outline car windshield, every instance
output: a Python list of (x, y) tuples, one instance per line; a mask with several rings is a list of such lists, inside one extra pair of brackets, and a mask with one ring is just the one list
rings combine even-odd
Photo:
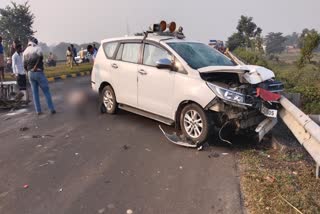
[(210, 66), (235, 66), (235, 65), (232, 61), (222, 54), (213, 48), (201, 43), (191, 42), (170, 42), (172, 43), (167, 43), (170, 47), (176, 51), (188, 64), (188, 65), (194, 69), (197, 69)]

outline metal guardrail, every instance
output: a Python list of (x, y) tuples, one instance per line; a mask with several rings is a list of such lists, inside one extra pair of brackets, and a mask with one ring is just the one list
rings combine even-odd
[(280, 110), (279, 114), (282, 119), (287, 126), (289, 128), (300, 143), (308, 152), (316, 162), (316, 177), (320, 179), (320, 128), (310, 117), (305, 114), (298, 108), (286, 98), (282, 96), (280, 102), (283, 108)]

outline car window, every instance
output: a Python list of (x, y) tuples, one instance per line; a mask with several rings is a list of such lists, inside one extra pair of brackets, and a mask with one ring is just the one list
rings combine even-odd
[(127, 43), (123, 45), (123, 49), (121, 59), (122, 61), (134, 63), (138, 63), (139, 55), (141, 44), (139, 43)]
[(116, 56), (116, 60), (121, 60), (123, 51), (123, 46), (125, 45), (121, 44), (118, 51)]
[(117, 47), (118, 43), (116, 42), (113, 42), (109, 43), (105, 43), (103, 46), (104, 51), (107, 57), (108, 58), (112, 58)]
[(235, 65), (232, 61), (222, 54), (213, 48), (207, 45), (201, 43), (187, 42), (173, 42), (167, 44), (172, 48), (185, 60), (188, 65), (194, 69), (197, 69), (210, 66), (235, 66)]
[(171, 55), (165, 50), (161, 48), (154, 46), (155, 45), (146, 44), (144, 48), (144, 52), (143, 63), (145, 65), (152, 66), (156, 66), (156, 63), (158, 60), (166, 58), (171, 60)]

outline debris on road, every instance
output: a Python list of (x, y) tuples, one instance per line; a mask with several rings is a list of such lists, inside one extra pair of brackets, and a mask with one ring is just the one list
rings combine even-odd
[(8, 195), (10, 193), (8, 192), (3, 192), (1, 193), (0, 194), (0, 198), (2, 198)]
[(114, 209), (115, 207), (115, 205), (113, 204), (109, 204), (107, 205), (108, 209)]
[(230, 153), (222, 153), (223, 156), (225, 156), (229, 154)]
[(38, 148), (42, 147), (42, 145), (40, 144), (35, 147)]
[(145, 150), (149, 152), (151, 152), (151, 150), (147, 148)]
[(55, 136), (49, 135), (32, 135), (32, 138), (38, 139), (41, 138), (49, 138), (50, 137), (51, 138)]
[(130, 147), (128, 145), (124, 145), (123, 148), (124, 150), (128, 150)]
[(49, 164), (52, 165), (56, 162), (52, 160), (49, 160), (45, 163), (38, 166), (40, 167), (45, 166)]
[(39, 165), (39, 167), (42, 167), (48, 165), (50, 163), (46, 163)]
[(78, 154), (80, 153), (75, 153), (76, 156), (80, 155)]
[(24, 132), (22, 131), (28, 131), (30, 129), (27, 127), (21, 127), (23, 128), (20, 128), (20, 131)]
[(128, 209), (126, 213), (129, 214), (133, 214), (133, 211), (130, 209)]
[(98, 212), (99, 214), (103, 214), (105, 212), (105, 208), (101, 208), (103, 209), (99, 209)]
[(181, 166), (178, 168), (181, 170), (184, 168)]
[(63, 190), (61, 187), (58, 191), (58, 192), (62, 192)]
[(160, 125), (159, 126), (159, 127), (162, 132), (167, 139), (168, 140), (173, 143), (177, 145), (191, 148), (196, 148), (197, 146), (196, 144), (192, 144), (192, 143), (187, 141), (187, 139), (183, 139), (183, 138), (176, 135), (178, 134), (174, 132), (173, 134), (169, 134), (164, 131)]
[(25, 189), (29, 188), (29, 186), (30, 185), (26, 184), (22, 187)]
[(209, 158), (215, 157), (213, 158), (218, 158), (220, 155), (218, 153), (214, 152), (208, 155)]

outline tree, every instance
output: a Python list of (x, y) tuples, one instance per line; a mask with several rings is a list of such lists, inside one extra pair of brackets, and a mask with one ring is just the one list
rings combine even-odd
[(28, 2), (26, 2), (23, 4), (18, 4), (14, 2), (11, 2), (11, 6), (7, 6), (3, 9), (0, 8), (0, 31), (4, 40), (7, 45), (12, 43), (16, 39), (20, 40), (23, 45), (27, 43), (29, 37), (33, 36), (35, 32), (34, 32), (32, 27), (33, 25), (35, 16), (33, 14), (30, 9), (30, 6)]
[(262, 29), (259, 27), (252, 21), (253, 19), (252, 17), (242, 16), (241, 17), (238, 23), (237, 28), (238, 32), (233, 34), (233, 35), (228, 38), (227, 45), (228, 47), (231, 51), (239, 47), (252, 48), (262, 49), (261, 48), (261, 42), (257, 41), (262, 38), (261, 37)]
[(266, 37), (265, 39), (266, 43), (266, 50), (267, 54), (274, 54), (283, 52), (285, 49), (285, 44), (286, 38), (280, 32), (274, 33), (275, 32), (270, 32)]
[(290, 35), (288, 35), (284, 38), (286, 38), (285, 45), (287, 46), (291, 46), (298, 47), (299, 41), (299, 34), (295, 32), (294, 32)]
[(300, 37), (301, 52), (300, 58), (298, 62), (298, 67), (302, 68), (306, 63), (306, 62), (311, 63), (311, 59), (313, 58), (313, 53), (315, 49), (319, 46), (320, 42), (320, 35), (317, 31), (313, 29), (312, 30), (304, 29)]

